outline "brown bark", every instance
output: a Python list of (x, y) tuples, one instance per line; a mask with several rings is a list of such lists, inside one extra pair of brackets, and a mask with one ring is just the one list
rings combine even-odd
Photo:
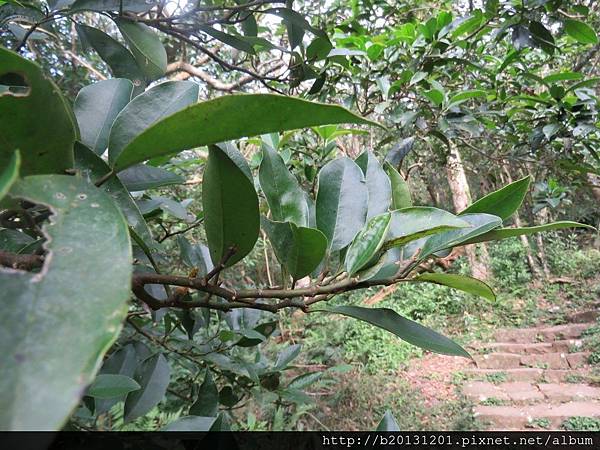
[[(457, 213), (463, 211), (471, 202), (471, 198), (470, 191), (461, 155), (456, 145), (452, 145), (447, 160), (446, 168), (447, 178), (451, 193), (454, 207)], [(465, 247), (465, 252), (469, 261), (472, 275), (476, 278), (484, 280), (488, 278), (488, 264), (487, 266), (488, 254), (485, 245), (481, 244), (479, 255), (475, 245), (470, 245)]]

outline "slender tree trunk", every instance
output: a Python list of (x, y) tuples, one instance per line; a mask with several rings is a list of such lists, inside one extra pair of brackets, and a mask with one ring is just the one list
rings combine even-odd
[[(520, 238), (522, 244), (526, 252), (526, 257), (528, 265), (532, 274), (537, 278), (542, 278), (542, 272), (539, 266), (535, 261), (530, 243), (526, 235), (521, 235)], [(508, 184), (513, 182), (508, 165), (504, 163), (503, 167), (503, 171), (506, 176), (506, 180)], [(523, 225), (518, 211), (516, 211), (513, 216), (515, 226), (519, 228)]]
[[(460, 153), (455, 145), (452, 145), (447, 161), (446, 167), (447, 177), (455, 210), (458, 213), (464, 210), (471, 202), (471, 198), (470, 191), (465, 171)], [(488, 277), (488, 268), (487, 261), (489, 257), (485, 246), (483, 243), (480, 247), (480, 252), (479, 256), (475, 245), (465, 246), (465, 250), (470, 266), (472, 275), (477, 278), (486, 280)]]

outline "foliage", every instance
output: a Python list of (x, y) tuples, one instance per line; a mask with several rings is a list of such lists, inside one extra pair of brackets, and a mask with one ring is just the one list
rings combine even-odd
[[(465, 274), (434, 272), (431, 266), (465, 245), (567, 228), (592, 229), (591, 224), (559, 219), (555, 211), (572, 205), (562, 179), (549, 174), (536, 187), (526, 226), (510, 227), (521, 205), (530, 205), (531, 163), (562, 167), (577, 187), (598, 170), (597, 96), (591, 87), (597, 82), (580, 68), (565, 69), (566, 55), (597, 44), (597, 34), (586, 19), (591, 9), (571, 2), (550, 1), (514, 3), (486, 2), (484, 9), (445, 6), (424, 18), (383, 2), (334, 2), (332, 14), (305, 14), (312, 4), (273, 6), (271, 0), (235, 5), (218, 1), (214, 5), (82, 0), (0, 4), (0, 135), (0, 263), (0, 281), (8, 299), (2, 322), (4, 358), (0, 392), (2, 429), (155, 429), (199, 431), (237, 429), (288, 429), (311, 411), (311, 398), (304, 391), (317, 382), (327, 384), (330, 371), (306, 372), (297, 364), (302, 344), (290, 343), (279, 323), (281, 315), (311, 313), (319, 341), (329, 341), (317, 328), (335, 321), (334, 342), (348, 342), (348, 353), (380, 368), (414, 353), (394, 335), (424, 350), (469, 357), (459, 344), (416, 322), (425, 320), (440, 329), (440, 311), (461, 312), (478, 302), (499, 302), (488, 285)], [(460, 145), (476, 154), (480, 141), (494, 147), (488, 156), (498, 161), (469, 206), (455, 214), (432, 194), (433, 206), (412, 206), (425, 203), (409, 177), (411, 169), (425, 167), (435, 179), (441, 162)], [(399, 288), (385, 307), (366, 308), (351, 293), (395, 285)], [(500, 284), (525, 281), (523, 273), (507, 275), (507, 264), (495, 266)], [(560, 271), (577, 270), (584, 258), (565, 267), (557, 257), (551, 268)], [(521, 173), (513, 183), (507, 165), (513, 159)], [(499, 243), (504, 258), (518, 254), (509, 244)], [(163, 80), (176, 73), (203, 81)], [(381, 427), (398, 427), (387, 413)], [(250, 400), (261, 407), (260, 415), (245, 404)], [(366, 353), (382, 353), (382, 364)], [(196, 178), (188, 185), (183, 184), (190, 173)], [(536, 224), (535, 213), (548, 219)]]

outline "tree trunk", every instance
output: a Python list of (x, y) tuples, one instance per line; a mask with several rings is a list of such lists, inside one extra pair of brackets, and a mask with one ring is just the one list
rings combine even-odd
[[(455, 145), (452, 145), (450, 152), (447, 159), (446, 170), (454, 207), (457, 213), (463, 211), (471, 202), (471, 198), (469, 186), (460, 153)], [(488, 278), (488, 267), (487, 263), (488, 257), (487, 249), (484, 244), (480, 245), (480, 254), (478, 254), (476, 245), (465, 246), (465, 249), (471, 270), (472, 275), (476, 278), (484, 280)]]

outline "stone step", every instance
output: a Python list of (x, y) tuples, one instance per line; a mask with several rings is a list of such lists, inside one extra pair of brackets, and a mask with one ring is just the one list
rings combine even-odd
[(520, 368), (506, 369), (502, 370), (481, 368), (467, 369), (462, 372), (470, 378), (483, 379), (489, 381), (499, 380), (500, 382), (509, 381), (542, 382), (553, 383), (557, 383), (569, 381), (569, 377), (579, 377), (586, 378), (589, 374), (589, 370), (584, 368), (576, 369), (553, 369), (531, 368), (522, 367)]
[(600, 315), (600, 310), (595, 309), (593, 310), (581, 311), (571, 314), (567, 316), (567, 321), (573, 323), (581, 323), (592, 322), (596, 320)]
[(511, 369), (518, 368), (522, 366), (526, 367), (546, 369), (562, 369), (577, 368), (585, 366), (588, 361), (590, 352), (562, 353), (526, 354), (502, 353), (492, 353), (476, 357), (475, 360), (477, 367), (491, 369)]
[(546, 419), (550, 422), (552, 429), (558, 429), (564, 421), (573, 416), (592, 417), (600, 417), (600, 403), (592, 401), (576, 401), (572, 402), (557, 404), (551, 404), (541, 403), (533, 405), (523, 406), (495, 406), (479, 405), (474, 408), (474, 415), (477, 419), (495, 429), (510, 429), (523, 428), (531, 424), (537, 419)]
[(529, 343), (518, 343), (502, 342), (484, 343), (471, 347), (477, 350), (481, 349), (496, 352), (504, 353), (527, 354), (540, 354), (558, 352), (562, 352), (566, 353), (575, 348), (579, 348), (583, 346), (583, 341), (580, 339), (570, 339), (566, 340), (559, 340), (551, 342)]
[(472, 401), (478, 403), (490, 403), (497, 402), (499, 407), (500, 404), (509, 403), (515, 405), (524, 405), (536, 403), (543, 401), (549, 403), (562, 403), (571, 401), (592, 400), (600, 400), (600, 388), (593, 387), (585, 384), (559, 383), (506, 382), (495, 384), (488, 382), (475, 381), (464, 384), (462, 390), (464, 395)]
[(494, 338), (497, 342), (516, 343), (525, 343), (548, 342), (557, 340), (572, 339), (579, 338), (584, 330), (596, 324), (590, 321), (585, 323), (572, 323), (547, 327), (547, 326), (519, 329), (507, 329), (499, 330), (494, 334)]

